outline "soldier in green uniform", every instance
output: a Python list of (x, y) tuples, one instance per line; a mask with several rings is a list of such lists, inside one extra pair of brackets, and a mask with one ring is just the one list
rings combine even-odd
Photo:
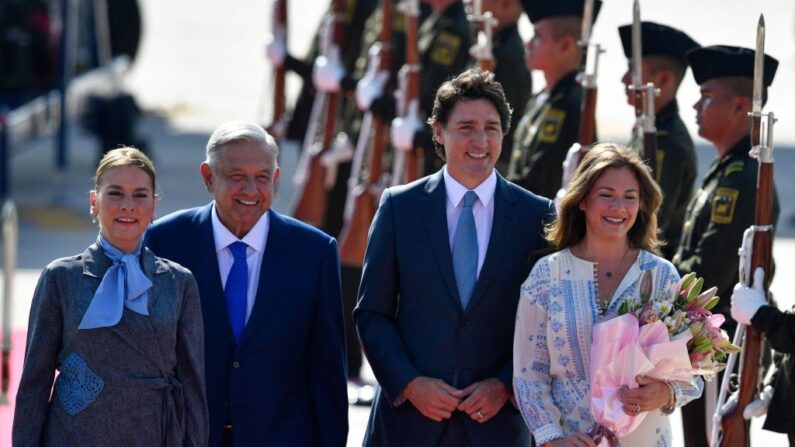
[[(431, 14), (422, 24), (418, 32), (418, 47), (421, 69), (419, 109), (418, 113), (422, 116), (430, 116), (437, 89), (445, 81), (461, 73), (467, 66), (469, 59), (469, 49), (472, 43), (472, 37), (463, 2), (459, 0), (421, 0), (431, 7)], [(429, 174), (437, 171), (444, 162), (436, 155), (430, 127), (421, 121), (420, 115), (393, 122), (391, 139), (394, 147), (407, 151), (420, 147), (424, 155), (424, 174)], [(373, 103), (372, 109), (377, 110), (384, 116), (395, 116), (395, 98), (383, 97)]]
[[(561, 186), (562, 176), (562, 165), (568, 150), (578, 139), (583, 88), (576, 82), (582, 50), (578, 44), (582, 26), (583, 0), (534, 1), (523, 0), (523, 6), (534, 27), (534, 37), (526, 44), (526, 62), (529, 69), (542, 71), (546, 82), (545, 88), (530, 99), (516, 129), (510, 158), (509, 179), (534, 193), (549, 198), (554, 198)], [(594, 18), (598, 13), (601, 2), (597, 1), (595, 5)]]
[[(730, 299), (732, 289), (738, 278), (738, 250), (741, 245), (743, 232), (754, 223), (758, 162), (747, 155), (751, 146), (749, 113), (751, 109), (753, 86), (753, 68), (754, 50), (725, 46), (709, 46), (686, 53), (696, 81), (700, 85), (701, 96), (694, 106), (700, 135), (715, 146), (717, 157), (710, 167), (701, 186), (688, 205), (680, 243), (673, 262), (681, 275), (693, 272), (704, 278), (705, 286), (716, 286), (721, 300), (713, 310), (727, 317), (726, 329), (732, 332), (736, 324), (730, 317)], [(686, 447), (705, 446), (707, 441), (707, 429), (704, 397), (681, 408)], [(774, 58), (764, 55), (764, 90), (771, 85), (778, 63)], [(779, 209), (777, 195), (774, 195), (773, 223), (777, 221)]]
[[(521, 108), (528, 103), (532, 90), (532, 80), (531, 75), (524, 62), (524, 48), (518, 29), (518, 21), (523, 11), (521, 3), (517, 0), (482, 0), (482, 10), (492, 12), (497, 22), (494, 32), (492, 44), (492, 52), (494, 59), (494, 65), (493, 69), (495, 80), (502, 85), (507, 100), (512, 109)], [(507, 177), (511, 150), (513, 146), (513, 135), (521, 115), (513, 112), (509, 130), (504, 136), (502, 144), (502, 152), (495, 168), (502, 174)], [(478, 60), (474, 59), (471, 65), (476, 65)]]
[[(273, 66), (282, 66), (300, 76), (303, 82), (302, 87), (293, 110), (291, 118), (284, 131), (286, 135), (275, 136), (303, 142), (313, 102), (315, 91), (315, 87), (312, 81), (313, 64), (319, 55), (318, 48), (319, 40), (323, 38), (322, 33), (323, 25), (315, 33), (311, 47), (306, 58), (302, 59), (297, 58), (288, 52), (285, 44), (279, 36), (272, 36), (266, 48), (266, 55)], [(347, 0), (345, 17), (346, 37), (345, 45), (340, 49), (340, 59), (339, 64), (349, 71), (355, 70), (356, 62), (361, 52), (362, 34), (366, 20), (371, 16), (376, 8), (378, 0)], [(355, 81), (349, 80), (341, 81), (341, 88), (351, 90), (356, 87)], [(272, 128), (268, 130), (279, 131)]]
[[(663, 256), (670, 261), (673, 257), (679, 241), (686, 208), (691, 198), (697, 171), (697, 162), (693, 141), (680, 117), (676, 96), (678, 88), (686, 73), (688, 64), (684, 54), (700, 46), (684, 32), (668, 26), (652, 22), (641, 22), (642, 48), (642, 84), (652, 82), (661, 92), (654, 100), (657, 135), (656, 167), (655, 176), (664, 194), (664, 199), (658, 215), (658, 224), (667, 243), (662, 249)], [(632, 53), (631, 25), (625, 25), (618, 28), (625, 55), (629, 59)], [(628, 87), (632, 84), (630, 67), (621, 80)], [(643, 143), (639, 135), (634, 135), (632, 146), (640, 150)], [(634, 105), (634, 92), (627, 89), (628, 104)]]

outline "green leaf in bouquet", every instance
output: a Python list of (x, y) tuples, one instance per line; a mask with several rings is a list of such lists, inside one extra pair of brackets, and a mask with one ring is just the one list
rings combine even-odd
[(690, 286), (694, 279), (696, 275), (694, 272), (692, 272), (687, 274), (682, 278), (680, 287), (679, 292), (685, 292)]
[(692, 288), (691, 288), (687, 298), (687, 302), (692, 302), (700, 293), (703, 286), (703, 278), (698, 278)]
[(710, 310), (716, 306), (719, 302), (720, 298), (721, 297), (715, 296), (702, 307), (706, 310)]
[(739, 353), (742, 352), (742, 348), (727, 341), (727, 345), (721, 347), (721, 350), (727, 354)]
[(704, 324), (701, 322), (694, 322), (690, 327), (690, 331), (693, 336), (695, 336), (700, 333), (703, 328)]
[(703, 292), (700, 293), (693, 304), (698, 307), (708, 310), (716, 304), (717, 302), (708, 308), (707, 305), (712, 302), (713, 298), (718, 299), (716, 296), (717, 291), (717, 287), (714, 286)]
[(618, 314), (621, 315), (623, 315), (627, 313), (628, 311), (628, 302), (626, 301), (624, 301), (620, 306), (618, 310)]
[(693, 343), (692, 347), (690, 351), (694, 353), (701, 353), (706, 352), (712, 349), (712, 343), (709, 337), (701, 335), (703, 336), (696, 337)]

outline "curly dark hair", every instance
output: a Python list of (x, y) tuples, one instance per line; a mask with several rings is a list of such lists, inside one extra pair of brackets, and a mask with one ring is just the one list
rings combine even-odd
[[(494, 80), (494, 74), (488, 71), (484, 71), (479, 68), (473, 68), (463, 72), (456, 77), (443, 83), (436, 92), (432, 113), (426, 122), (433, 128), (434, 124), (438, 122), (444, 127), (447, 123), (449, 116), (456, 104), (460, 101), (466, 102), (481, 99), (486, 99), (494, 105), (500, 117), (502, 131), (504, 135), (509, 131), (512, 110), (506, 99), (503, 89), (500, 83)], [(437, 153), (441, 158), (445, 159), (444, 147), (437, 142), (434, 137), (434, 145)]]

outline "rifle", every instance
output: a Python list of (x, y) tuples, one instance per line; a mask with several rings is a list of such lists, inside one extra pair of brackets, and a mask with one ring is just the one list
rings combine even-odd
[(585, 0), (583, 12), (581, 38), (578, 44), (582, 49), (578, 79), (584, 90), (582, 99), (578, 141), (570, 147), (563, 163), (561, 187), (558, 191), (554, 200), (556, 207), (560, 204), (569, 182), (573, 177), (580, 160), (584, 157), (588, 149), (596, 140), (595, 118), (597, 95), (596, 78), (599, 57), (604, 51), (599, 43), (591, 43), (591, 33), (594, 10), (594, 0)]
[[(292, 214), (295, 218), (320, 228), (324, 223), (327, 204), (327, 190), (333, 186), (333, 182), (328, 182), (328, 171), (321, 161), (322, 156), (329, 151), (335, 137), (337, 112), (341, 97), (340, 93), (329, 94), (317, 91), (310, 117), (310, 125), (305, 138), (301, 159), (298, 166), (294, 180), (298, 187), (298, 199)], [(322, 54), (328, 56), (333, 45), (341, 49), (344, 42), (344, 23), (346, 0), (333, 0), (333, 9), (331, 14), (326, 18), (328, 30), (323, 36), (324, 42), (321, 46)], [(316, 141), (316, 132), (322, 119), (323, 123), (320, 141)]]
[(584, 155), (588, 147), (596, 142), (595, 118), (597, 98), (597, 73), (599, 56), (604, 52), (600, 44), (591, 42), (592, 21), (594, 10), (594, 0), (586, 0), (584, 6), (581, 38), (579, 44), (582, 49), (580, 68), (578, 79), (584, 90), (581, 106), (581, 111), (578, 142), (580, 155)]
[(631, 61), (632, 71), (632, 84), (628, 89), (633, 92), (633, 103), (635, 111), (636, 121), (634, 131), (635, 137), (642, 141), (642, 157), (651, 170), (653, 175), (656, 171), (657, 131), (655, 125), (656, 120), (654, 98), (659, 95), (659, 89), (656, 89), (653, 83), (642, 84), (642, 36), (639, 0), (634, 0), (633, 5), (632, 40), (632, 57)]
[[(420, 11), (418, 0), (401, 0), (397, 6), (397, 10), (405, 16), (406, 40), (406, 61), (398, 75), (398, 88), (395, 94), (398, 100), (397, 110), (399, 117), (407, 114), (412, 101), (419, 103), (420, 95), (420, 63), (418, 47), (418, 19)], [(416, 148), (408, 154), (400, 150), (395, 151), (391, 183), (395, 185), (410, 182), (419, 178), (419, 160), (422, 155), (422, 149)]]
[[(753, 280), (752, 272), (758, 267), (762, 267), (766, 273), (763, 287), (767, 296), (772, 275), (773, 209), (773, 127), (775, 120), (773, 112), (763, 113), (763, 83), (765, 20), (761, 15), (757, 27), (752, 109), (750, 114), (752, 147), (749, 155), (758, 159), (758, 170), (755, 217), (755, 224), (746, 230), (740, 252), (740, 283), (750, 286)], [(722, 404), (727, 394), (736, 356), (730, 357), (722, 382), (717, 409), (713, 417), (714, 422), (711, 439), (712, 444), (724, 447), (742, 447), (750, 445), (749, 422), (744, 414), (746, 408), (759, 392), (763, 334), (752, 326), (738, 325), (734, 338), (734, 344), (742, 347), (738, 390), (724, 409)], [(722, 436), (717, 432), (722, 429)]]
[(498, 21), (493, 15), (491, 11), (482, 12), (482, 0), (473, 0), (473, 13), (467, 15), (467, 19), (474, 24), (477, 34), (476, 42), (472, 46), (469, 51), (471, 56), (477, 60), (480, 68), (485, 71), (494, 71), (495, 63), (495, 59), (493, 53), (493, 36), (494, 28), (498, 25)]
[[(282, 66), (274, 69), (274, 86), (273, 109), (272, 125), (281, 126), (285, 117), (285, 77), (286, 69), (282, 63)], [(274, 16), (273, 32), (277, 39), (281, 39), (281, 42), (286, 42), (288, 21), (287, 20), (287, 0), (277, 0), (274, 6), (276, 10)]]
[[(382, 160), (389, 135), (389, 123), (382, 117), (368, 110), (364, 117), (360, 131), (350, 177), (348, 183), (348, 193), (345, 207), (344, 226), (341, 232), (339, 246), (341, 262), (346, 265), (361, 266), (364, 259), (369, 228), (378, 205), (377, 201), (381, 191)], [(370, 69), (390, 71), (391, 65), (392, 15), (392, 0), (382, 0), (382, 23), (380, 42), (376, 43), (371, 50)], [(364, 158), (372, 137), (372, 146), (369, 165), (363, 182), (359, 184)]]

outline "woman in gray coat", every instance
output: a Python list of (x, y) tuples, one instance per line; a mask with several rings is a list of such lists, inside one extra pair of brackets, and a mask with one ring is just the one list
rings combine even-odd
[(157, 257), (141, 245), (142, 236), (152, 219), (155, 207), (155, 170), (150, 160), (135, 148), (120, 148), (108, 152), (100, 162), (96, 172), (96, 187), (90, 193), (90, 214), (100, 222), (98, 240), (82, 254), (53, 261), (41, 274), (32, 303), (25, 360), (17, 397), (13, 429), (13, 446), (184, 446), (206, 446), (208, 419), (205, 394), (203, 328), (197, 285), (191, 273), (180, 265)]

